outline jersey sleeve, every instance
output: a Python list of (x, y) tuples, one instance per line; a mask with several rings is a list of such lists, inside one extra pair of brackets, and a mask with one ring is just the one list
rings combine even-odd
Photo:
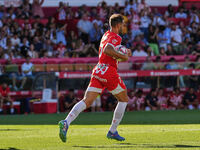
[(114, 48), (119, 45), (121, 44), (121, 37), (117, 36), (119, 37), (115, 36), (112, 36), (108, 39), (107, 44), (112, 46)]

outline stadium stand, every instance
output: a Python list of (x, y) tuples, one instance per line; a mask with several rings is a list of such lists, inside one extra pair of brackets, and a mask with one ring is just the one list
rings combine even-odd
[[(150, 92), (149, 83), (151, 88), (154, 83), (147, 81), (153, 78), (144, 78), (145, 74), (152, 75), (152, 70), (155, 72), (159, 70), (165, 72), (170, 72), (172, 68), (179, 73), (173, 76), (177, 84), (171, 83), (168, 87), (163, 80), (170, 79), (169, 74), (155, 76), (157, 88), (163, 87), (166, 93), (173, 93), (172, 89), (176, 86), (180, 87), (183, 95), (188, 87), (194, 87), (197, 95), (198, 95), (199, 86), (195, 84), (200, 82), (199, 74), (200, 62), (199, 58), (200, 50), (200, 34), (199, 1), (180, 0), (179, 7), (173, 7), (170, 5), (167, 7), (150, 7), (145, 3), (137, 3), (133, 0), (125, 1), (124, 5), (120, 6), (116, 3), (114, 7), (107, 5), (105, 1), (101, 3), (96, 7), (89, 7), (86, 5), (79, 7), (70, 7), (64, 3), (60, 2), (58, 7), (41, 8), (42, 12), (34, 12), (33, 5), (28, 0), (24, 0), (21, 6), (17, 8), (0, 6), (0, 69), (1, 83), (7, 82), (11, 90), (10, 94), (13, 100), (23, 98), (27, 98), (32, 96), (30, 81), (28, 88), (15, 90), (11, 83), (11, 74), (14, 72), (21, 76), (22, 71), (21, 66), (25, 62), (27, 57), (30, 57), (33, 65), (33, 75), (35, 76), (43, 72), (59, 72), (61, 76), (62, 82), (73, 82), (73, 80), (63, 81), (62, 75), (69, 74), (79, 74), (79, 78), (87, 79), (90, 74), (92, 69), (98, 61), (98, 45), (101, 37), (108, 28), (108, 19), (111, 14), (116, 13), (122, 13), (126, 22), (121, 35), (123, 39), (122, 44), (131, 49), (134, 55), (125, 63), (119, 63), (119, 69), (128, 85), (129, 79), (135, 81), (132, 87), (128, 86), (128, 90), (136, 89), (135, 94), (138, 87), (142, 87), (143, 93), (145, 95)], [(85, 29), (87, 30), (83, 35), (81, 27), (84, 28), (80, 21), (88, 23)], [(81, 97), (83, 93), (82, 89), (78, 89), (77, 96)], [(61, 101), (60, 111), (64, 111), (62, 99)], [(65, 90), (60, 89), (61, 94), (66, 95)], [(19, 112), (18, 103), (13, 105)], [(133, 74), (126, 76), (125, 73), (131, 73)], [(139, 77), (133, 73), (140, 73)], [(149, 57), (148, 63), (146, 56)], [(147, 66), (143, 66), (146, 62)], [(6, 104), (3, 108), (7, 108)], [(39, 97), (42, 97), (40, 92)], [(106, 108), (101, 109), (106, 111)]]

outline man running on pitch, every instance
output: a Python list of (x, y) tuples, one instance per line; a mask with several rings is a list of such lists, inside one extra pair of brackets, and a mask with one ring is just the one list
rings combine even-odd
[(91, 80), (87, 89), (85, 93), (84, 98), (75, 105), (72, 109), (68, 115), (65, 120), (61, 120), (59, 123), (60, 133), (59, 132), (60, 139), (64, 142), (66, 142), (67, 133), (69, 126), (74, 119), (83, 111), (87, 108), (89, 108), (98, 95), (102, 93), (103, 89), (106, 88), (115, 96), (118, 101), (118, 103), (115, 109), (111, 126), (107, 134), (107, 138), (122, 141), (126, 139), (119, 135), (117, 131), (117, 127), (122, 119), (127, 105), (128, 99), (126, 87), (125, 85), (119, 76), (117, 72), (117, 68), (118, 62), (117, 60), (123, 61), (127, 61), (129, 56), (131, 56), (131, 49), (126, 49), (127, 53), (123, 54), (119, 53), (116, 49), (116, 46), (120, 45), (122, 39), (118, 34), (121, 32), (123, 24), (123, 17), (119, 14), (113, 14), (109, 19), (110, 30), (105, 33), (102, 37), (99, 49), (99, 61), (93, 70), (91, 77)]

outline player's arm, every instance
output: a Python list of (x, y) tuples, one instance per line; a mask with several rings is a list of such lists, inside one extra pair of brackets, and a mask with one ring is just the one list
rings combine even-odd
[(128, 54), (124, 54), (124, 55), (117, 52), (113, 47), (114, 46), (112, 46), (108, 44), (107, 44), (104, 49), (103, 52), (104, 53), (109, 56), (113, 57), (117, 59), (121, 59), (123, 61), (127, 61), (128, 59)]

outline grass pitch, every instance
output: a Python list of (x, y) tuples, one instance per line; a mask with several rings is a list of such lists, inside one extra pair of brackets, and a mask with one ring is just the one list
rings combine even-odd
[(118, 129), (119, 133), (127, 139), (123, 142), (119, 142), (112, 140), (108, 140), (106, 136), (112, 117), (112, 112), (100, 113), (82, 113), (76, 121), (70, 126), (67, 138), (67, 143), (62, 143), (59, 138), (58, 133), (58, 127), (57, 122), (65, 117), (67, 114), (35, 115), (28, 115), (0, 116), (0, 150), (72, 150), (111, 150), (115, 149), (144, 150), (200, 150), (200, 111), (153, 111), (151, 112), (130, 112), (126, 113), (122, 122)]

